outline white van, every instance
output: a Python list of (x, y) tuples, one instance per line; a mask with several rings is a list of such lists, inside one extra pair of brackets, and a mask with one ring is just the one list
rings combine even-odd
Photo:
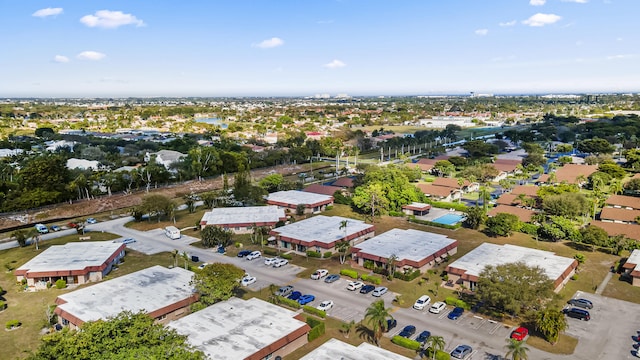
[(45, 234), (49, 232), (49, 229), (43, 224), (40, 223), (35, 225), (35, 228), (38, 233)]
[(179, 229), (177, 227), (173, 226), (169, 226), (165, 228), (165, 235), (171, 239), (180, 239), (181, 237), (181, 233)]

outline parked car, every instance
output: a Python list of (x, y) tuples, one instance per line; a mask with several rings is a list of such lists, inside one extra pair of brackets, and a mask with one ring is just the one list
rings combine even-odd
[(568, 304), (578, 307), (586, 309), (592, 309), (593, 307), (593, 303), (589, 300), (581, 298), (574, 298), (570, 300), (569, 299)]
[(328, 270), (324, 269), (317, 269), (316, 272), (311, 275), (311, 279), (316, 280), (318, 280), (328, 275)]
[(510, 337), (518, 341), (522, 341), (527, 337), (528, 333), (528, 329), (524, 327), (519, 327), (512, 332)]
[(318, 311), (319, 310), (326, 311), (330, 310), (333, 306), (334, 304), (332, 300), (326, 300), (322, 302), (317, 306)]
[(203, 263), (199, 265), (198, 268), (200, 270), (202, 270), (206, 267), (207, 263)]
[(567, 316), (585, 321), (589, 321), (590, 319), (590, 313), (586, 310), (578, 308), (572, 307), (574, 308), (564, 309), (563, 311)]
[(464, 359), (469, 356), (472, 352), (473, 351), (471, 346), (465, 345), (458, 345), (451, 353), (451, 357), (458, 359)]
[(259, 251), (254, 251), (247, 255), (246, 254), (246, 259), (248, 260), (252, 260), (261, 257), (261, 252)]
[(75, 228), (79, 227), (79, 224), (74, 222), (70, 222), (66, 225), (71, 228)]
[(53, 225), (49, 228), (53, 231), (57, 231), (56, 232), (61, 230), (60, 226), (56, 225)]
[(414, 309), (418, 310), (422, 310), (427, 306), (430, 304), (431, 300), (429, 296), (427, 295), (422, 295), (421, 297), (417, 299), (413, 306)]
[(266, 257), (268, 258), (264, 258), (264, 264), (268, 266), (272, 266), (275, 262), (279, 260), (281, 258), (270, 258)]
[(464, 313), (464, 309), (461, 307), (456, 307), (448, 314), (448, 318), (452, 320), (456, 320)]
[(416, 341), (422, 343), (426, 341), (430, 336), (431, 335), (430, 331), (424, 330), (426, 331), (421, 332), (416, 339)]
[(91, 217), (92, 218), (87, 218), (86, 221), (86, 223), (90, 224), (94, 224), (98, 222), (96, 219)]
[(365, 285), (361, 287), (360, 292), (362, 294), (367, 294), (374, 290), (375, 288), (375, 286), (371, 285)]
[(327, 283), (332, 283), (340, 279), (340, 275), (336, 274), (331, 274), (326, 277), (324, 281)]
[(297, 301), (302, 295), (303, 294), (299, 291), (293, 291), (287, 298), (291, 300), (295, 300)]
[(131, 238), (125, 238), (127, 239), (119, 240), (115, 240), (112, 242), (116, 243), (120, 242), (124, 244), (128, 244), (135, 243), (136, 241), (135, 239)]
[(49, 232), (49, 229), (44, 224), (40, 224), (40, 223), (34, 226), (37, 232), (41, 234), (45, 234)]
[(364, 285), (364, 283), (359, 281), (353, 281), (348, 283), (347, 288), (348, 290), (353, 291), (357, 290), (363, 287)]
[(379, 297), (385, 294), (388, 290), (386, 287), (377, 287), (373, 290), (372, 295), (378, 297)]
[(274, 267), (278, 268), (288, 264), (289, 263), (287, 259), (280, 259), (274, 263), (273, 266)]
[(294, 287), (290, 285), (286, 285), (288, 286), (284, 286), (278, 289), (275, 294), (277, 296), (281, 296), (285, 297), (292, 293), (294, 291)]
[(389, 332), (389, 331), (397, 326), (397, 320), (392, 318), (393, 319), (387, 319), (387, 328), (386, 326), (385, 332)]
[(430, 313), (438, 314), (446, 308), (446, 303), (438, 301), (431, 306), (429, 310)]
[(257, 281), (256, 277), (250, 276), (245, 276), (241, 281), (241, 285), (243, 286), (247, 286), (256, 282)]
[(412, 325), (408, 325), (403, 328), (403, 329), (399, 334), (399, 336), (407, 338), (410, 338), (416, 331), (416, 327)]
[(311, 294), (304, 294), (306, 295), (302, 295), (298, 300), (298, 303), (301, 305), (305, 305), (315, 300), (315, 296)]
[(242, 250), (238, 252), (237, 257), (241, 257), (241, 258), (246, 256), (252, 253), (252, 251), (250, 250)]

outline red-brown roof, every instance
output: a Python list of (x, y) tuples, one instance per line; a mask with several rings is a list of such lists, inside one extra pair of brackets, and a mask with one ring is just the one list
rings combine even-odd
[(433, 165), (432, 166), (438, 161), (441, 161), (439, 160), (434, 159), (420, 158), (416, 163), (417, 164)]
[(500, 196), (496, 201), (497, 204), (502, 205), (516, 205), (521, 203), (521, 202), (518, 198), (518, 196), (510, 193), (505, 193)]
[(629, 207), (633, 209), (640, 209), (640, 198), (636, 197), (620, 195), (612, 195), (604, 202), (608, 205), (625, 207)]
[(332, 185), (333, 186), (343, 187), (350, 188), (354, 186), (353, 179), (354, 178), (346, 177), (342, 177), (333, 182)]
[(434, 165), (432, 164), (431, 164), (416, 163), (409, 166), (418, 167), (421, 171), (426, 172), (427, 172), (433, 169)]
[(499, 163), (497, 162), (492, 164), (498, 171), (506, 172), (511, 173), (515, 171), (517, 167), (517, 164), (509, 164)]
[(572, 184), (577, 184), (577, 178), (581, 175), (586, 179), (590, 175), (598, 170), (598, 166), (596, 165), (569, 164), (566, 164), (560, 168), (555, 171), (556, 177), (556, 182), (560, 183), (565, 182)]
[(525, 222), (530, 222), (532, 217), (536, 213), (535, 211), (513, 206), (503, 205), (498, 205), (492, 209), (488, 212), (488, 216), (495, 216), (500, 213), (507, 213), (516, 215), (520, 221)]
[(614, 220), (628, 222), (634, 222), (636, 218), (640, 217), (640, 210), (634, 209), (633, 210), (620, 208), (604, 207), (601, 212), (600, 217), (601, 220)]
[(590, 224), (601, 228), (606, 231), (609, 236), (623, 235), (628, 238), (640, 241), (640, 225), (634, 224), (628, 224), (608, 222), (598, 221), (592, 221)]
[(431, 209), (431, 205), (427, 204), (412, 203), (407, 205), (402, 206), (402, 209), (404, 209), (416, 211), (424, 211), (429, 210)]
[[(461, 187), (458, 183), (458, 179), (454, 178), (438, 177), (433, 181), (433, 185), (439, 186), (443, 186), (451, 188), (458, 189)], [(471, 184), (468, 180), (464, 180), (463, 187), (469, 186)]]
[(341, 191), (342, 189), (341, 187), (335, 186), (330, 186), (318, 184), (311, 184), (302, 190), (302, 191), (307, 192), (325, 195), (333, 196), (336, 191)]
[(436, 186), (432, 184), (428, 183), (429, 184), (417, 184), (417, 186), (424, 194), (432, 196), (442, 197), (446, 197), (450, 195), (453, 190), (458, 190), (453, 188), (442, 186)]
[(517, 186), (510, 192), (515, 195), (523, 194), (532, 197), (537, 197), (537, 192), (539, 189), (539, 187), (534, 185), (535, 186), (527, 185), (519, 185), (521, 186)]

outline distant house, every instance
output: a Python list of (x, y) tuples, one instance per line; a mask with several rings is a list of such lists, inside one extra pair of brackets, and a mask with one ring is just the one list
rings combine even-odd
[(67, 161), (66, 167), (69, 169), (74, 169), (89, 170), (87, 169), (98, 170), (100, 167), (100, 161), (81, 159), (73, 158), (69, 158)]
[(114, 264), (116, 264), (124, 257), (126, 245), (121, 243), (115, 243), (108, 241), (77, 242), (60, 245), (53, 245), (14, 271), (18, 283), (25, 279), (28, 286), (38, 289), (46, 289), (46, 283), (54, 284), (59, 278), (65, 280), (67, 284), (84, 284), (88, 282), (99, 281), (110, 272)]
[(492, 165), (500, 172), (504, 172), (508, 175), (512, 175), (516, 173), (518, 165), (522, 164), (522, 160), (500, 159), (496, 159), (493, 163)]
[(509, 193), (505, 193), (501, 195), (496, 199), (496, 204), (499, 205), (504, 205), (513, 206), (520, 205), (522, 201), (517, 197), (519, 196)]
[(438, 160), (437, 159), (433, 159), (421, 158), (423, 159), (419, 159), (416, 163), (410, 164), (410, 166), (416, 166), (420, 168), (422, 172), (430, 172), (433, 168)]
[(0, 159), (12, 156), (16, 156), (24, 152), (23, 151), (22, 149), (0, 149)]
[(558, 292), (575, 272), (578, 263), (575, 259), (558, 256), (551, 252), (507, 244), (503, 245), (498, 245), (490, 243), (483, 243), (457, 260), (447, 266), (446, 270), (449, 279), (456, 283), (461, 284), (472, 291), (476, 289), (479, 276), (487, 265), (498, 265), (518, 262), (522, 262), (529, 266), (534, 266), (542, 268), (544, 272), (553, 283), (554, 291)]
[(435, 186), (439, 186), (446, 187), (454, 189), (461, 189), (462, 191), (467, 193), (477, 191), (479, 190), (479, 182), (471, 182), (467, 180), (463, 180), (463, 184), (459, 186), (458, 179), (454, 178), (439, 177), (434, 180), (432, 184)]
[(617, 208), (622, 208), (629, 209), (640, 210), (640, 197), (636, 197), (620, 195), (613, 195), (605, 200), (605, 204)]
[(600, 214), (600, 220), (607, 222), (612, 222), (630, 224), (636, 224), (638, 219), (640, 218), (640, 210), (635, 209), (631, 209), (611, 207), (604, 207)]
[(332, 183), (331, 185), (343, 188), (353, 188), (354, 184), (353, 182), (353, 178), (349, 177), (341, 177)]
[(430, 204), (421, 203), (415, 202), (413, 202), (410, 204), (402, 206), (402, 210), (404, 214), (418, 216), (423, 216), (429, 213), (431, 206)]
[(57, 306), (55, 310), (61, 324), (77, 328), (86, 322), (101, 320), (116, 316), (123, 311), (131, 311), (135, 313), (143, 310), (158, 322), (165, 323), (189, 313), (189, 307), (199, 299), (191, 284), (193, 272), (177, 267), (170, 269), (157, 265), (110, 280), (61, 295), (56, 300)]
[(536, 198), (538, 197), (537, 193), (540, 188), (537, 186), (533, 185), (519, 185), (521, 186), (516, 186), (510, 193), (517, 196), (521, 194), (525, 195), (529, 197)]
[(188, 155), (176, 151), (170, 150), (161, 150), (155, 153), (147, 153), (145, 156), (145, 162), (149, 162), (154, 154), (155, 156), (155, 161), (159, 164), (164, 166), (168, 171), (171, 167), (171, 165), (179, 161)]
[[(582, 185), (580, 184), (585, 183), (587, 178), (599, 169), (597, 165), (566, 164), (555, 171), (555, 183), (561, 183), (565, 182), (571, 184)], [(578, 180), (582, 177), (584, 180)]]
[[(335, 245), (339, 242), (347, 240), (353, 246), (375, 235), (375, 226), (362, 221), (336, 216), (330, 217), (319, 215), (306, 219), (302, 220), (271, 230), (270, 234), (273, 237), (269, 239), (276, 247), (287, 250), (292, 250), (304, 254), (308, 250), (314, 250), (323, 254), (328, 251), (336, 253)], [(346, 227), (341, 226), (346, 222)]]
[(318, 213), (325, 210), (327, 206), (332, 205), (334, 200), (333, 196), (317, 194), (308, 192), (293, 190), (287, 191), (280, 191), (269, 194), (266, 199), (267, 204), (271, 205), (275, 205), (285, 209), (291, 209), (295, 211), (299, 205), (304, 205), (304, 213), (308, 214), (313, 213)]
[(416, 185), (425, 195), (438, 201), (451, 202), (458, 199), (462, 198), (462, 192), (458, 188), (454, 188), (442, 186), (437, 186), (430, 183), (425, 183), (421, 184)]
[(363, 242), (352, 247), (352, 256), (360, 266), (364, 266), (364, 261), (368, 260), (381, 267), (386, 266), (391, 256), (396, 255), (395, 267), (403, 270), (407, 269), (425, 271), (438, 263), (443, 259), (453, 255), (457, 252), (458, 241), (443, 235), (410, 229), (405, 230), (399, 229), (393, 229)]
[(532, 210), (527, 209), (520, 207), (505, 205), (498, 205), (493, 208), (488, 212), (487, 216), (493, 217), (500, 213), (506, 213), (516, 215), (521, 222), (531, 222), (532, 216), (536, 214), (536, 212)]
[(633, 286), (640, 286), (640, 249), (634, 249), (622, 267), (625, 274), (631, 277)]
[(280, 221), (286, 221), (287, 218), (283, 209), (273, 205), (271, 206), (236, 207), (222, 208), (215, 208), (210, 211), (205, 212), (200, 222), (201, 230), (208, 226), (218, 226), (226, 230), (229, 230), (237, 234), (251, 233), (254, 227), (265, 227), (272, 228)]
[(620, 235), (630, 239), (632, 239), (640, 241), (640, 225), (636, 224), (623, 223), (613, 222), (599, 221), (595, 220), (590, 222), (590, 226), (591, 225), (598, 227), (604, 230), (610, 236), (616, 236)]
[(318, 184), (311, 184), (303, 189), (302, 191), (307, 192), (331, 196), (337, 191), (342, 191), (343, 187)]

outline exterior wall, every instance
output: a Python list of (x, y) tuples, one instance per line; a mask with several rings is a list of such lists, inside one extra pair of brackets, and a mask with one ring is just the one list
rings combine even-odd
[[(292, 243), (281, 239), (277, 239), (276, 242), (277, 246), (281, 249), (291, 250), (301, 255), (305, 255), (307, 250), (315, 250), (320, 252), (323, 254), (326, 252), (336, 253), (335, 245), (328, 247), (323, 244), (309, 246), (303, 243), (299, 244)], [(356, 245), (362, 242), (375, 236), (375, 230), (353, 239), (349, 240), (352, 246)], [(304, 250), (298, 250), (302, 248)]]
[(635, 286), (640, 286), (640, 278), (638, 277), (633, 277), (632, 280), (632, 285)]
[(555, 293), (559, 293), (567, 282), (570, 280), (571, 276), (573, 276), (575, 273), (575, 269), (574, 267), (571, 271), (565, 278), (554, 290)]
[(302, 346), (303, 346), (308, 343), (307, 337), (306, 334), (303, 336), (301, 336), (293, 341), (289, 343), (272, 353), (272, 354), (271, 358), (273, 359), (277, 356), (283, 357), (291, 353)]
[(187, 307), (182, 307), (175, 310), (169, 313), (160, 316), (156, 318), (156, 323), (166, 324), (170, 322), (178, 319), (184, 316), (189, 314), (189, 306), (185, 306)]

